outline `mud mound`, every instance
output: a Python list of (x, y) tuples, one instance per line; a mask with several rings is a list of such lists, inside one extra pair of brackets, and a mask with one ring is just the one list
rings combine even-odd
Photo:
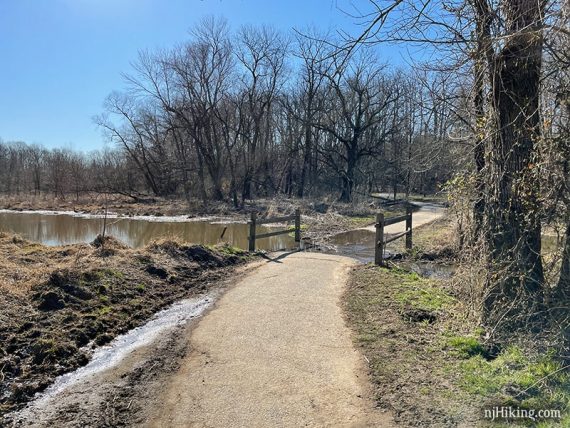
[(125, 250), (129, 248), (126, 244), (111, 236), (107, 236), (103, 237), (100, 233), (91, 244), (91, 245), (99, 250), (97, 255), (106, 257), (114, 255), (121, 250)]
[(201, 245), (187, 245), (171, 240), (152, 243), (148, 248), (151, 253), (164, 253), (177, 260), (184, 260), (197, 263), (203, 268), (211, 268), (222, 267), (239, 262), (240, 258), (246, 257), (247, 253), (228, 246), (212, 247), (208, 247)]
[(66, 269), (53, 271), (48, 282), (38, 287), (41, 291), (35, 293), (32, 297), (33, 301), (39, 302), (38, 309), (45, 311), (57, 310), (62, 309), (68, 304), (72, 304), (81, 305), (83, 301), (89, 300), (95, 298), (95, 293), (83, 284), (87, 284), (93, 277), (93, 272), (88, 272), (83, 275)]
[[(230, 248), (211, 249), (203, 246), (192, 246), (171, 242), (164, 242), (142, 250), (132, 250), (110, 237), (96, 239), (92, 245), (74, 245), (62, 247), (48, 247), (20, 240), (11, 236), (4, 236), (0, 241), (0, 266), (7, 265), (19, 277), (6, 276), (5, 285), (0, 284), (0, 364), (0, 427), (2, 414), (20, 407), (37, 392), (46, 388), (55, 377), (87, 363), (93, 348), (107, 343), (118, 335), (142, 324), (156, 312), (178, 300), (203, 291), (232, 272), (232, 265), (247, 261), (247, 254)], [(101, 257), (102, 247), (114, 251)], [(25, 273), (25, 289), (21, 279)]]

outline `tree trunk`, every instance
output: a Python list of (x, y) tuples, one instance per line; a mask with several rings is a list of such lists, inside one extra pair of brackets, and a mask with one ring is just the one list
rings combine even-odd
[[(311, 124), (312, 119), (310, 116), (306, 119), (305, 132), (305, 142), (303, 162), (301, 170), (298, 188), (297, 195), (299, 198), (303, 198), (307, 179), (307, 174), (310, 167), (312, 148), (312, 133)], [(310, 105), (306, 108), (312, 108)]]
[(198, 175), (200, 183), (199, 185), (200, 193), (202, 200), (204, 206), (207, 206), (208, 198), (205, 185), (205, 176), (204, 171), (203, 158), (200, 149), (196, 144), (196, 151), (198, 163)]
[(358, 156), (357, 152), (358, 146), (357, 139), (350, 144), (346, 146), (346, 152), (347, 162), (346, 167), (347, 167), (345, 172), (341, 178), (341, 195), (339, 199), (340, 202), (345, 202), (347, 203), (352, 201), (355, 172), (357, 164)]
[(484, 96), (484, 69), (482, 65), (481, 50), (479, 47), (478, 57), (475, 61), (475, 86), (474, 90), (475, 94), (474, 103), (476, 124), (475, 125), (476, 134), (475, 141), (475, 146), (473, 151), (475, 164), (475, 202), (473, 208), (473, 219), (472, 242), (477, 241), (483, 228), (485, 209), (485, 181), (483, 176), (485, 164), (485, 114), (484, 105), (485, 101)]
[(538, 180), (534, 173), (534, 164), (535, 143), (540, 135), (539, 120), (539, 89), (541, 69), (542, 40), (540, 30), (542, 11), (539, 2), (530, 4), (526, 1), (512, 0), (507, 6), (511, 35), (502, 51), (497, 57), (493, 91), (494, 104), (498, 131), (491, 140), (489, 199), (486, 203), (490, 229), (490, 274), (483, 311), (484, 320), (505, 332), (520, 328), (538, 327), (538, 322), (543, 320), (544, 299), (543, 290), (544, 275), (541, 257), (541, 227), (538, 215)]

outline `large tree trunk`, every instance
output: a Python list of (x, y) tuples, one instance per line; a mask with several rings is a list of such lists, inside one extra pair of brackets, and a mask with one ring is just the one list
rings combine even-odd
[(198, 163), (198, 167), (199, 189), (202, 201), (204, 206), (207, 206), (208, 200), (205, 184), (205, 175), (203, 162), (203, 158), (199, 148), (196, 144), (195, 147)]
[(567, 221), (565, 237), (565, 242), (562, 257), (562, 261), (559, 279), (557, 285), (553, 291), (550, 303), (550, 311), (553, 324), (561, 333), (561, 339), (563, 350), (562, 355), (566, 355), (566, 358), (570, 364), (570, 271), (570, 217)]
[(539, 120), (539, 91), (543, 40), (541, 36), (542, 11), (540, 2), (524, 0), (511, 0), (507, 6), (507, 17), (510, 36), (496, 60), (493, 92), (497, 131), (491, 141), (489, 198), (486, 204), (490, 230), (490, 275), (484, 306), (485, 321), (499, 328), (506, 332), (518, 328), (528, 328), (543, 320), (543, 286), (544, 278), (541, 257), (541, 228), (538, 213), (538, 187), (533, 164), (536, 141), (540, 135)]
[(476, 122), (475, 127), (476, 131), (475, 144), (473, 152), (475, 164), (475, 202), (473, 208), (473, 222), (472, 241), (476, 242), (483, 228), (485, 208), (485, 181), (483, 176), (485, 164), (485, 110), (484, 106), (485, 102), (484, 88), (485, 76), (485, 70), (482, 64), (484, 60), (482, 57), (483, 53), (483, 41), (479, 40), (478, 54), (475, 61), (474, 80), (474, 90), (475, 94), (474, 101), (475, 116)]

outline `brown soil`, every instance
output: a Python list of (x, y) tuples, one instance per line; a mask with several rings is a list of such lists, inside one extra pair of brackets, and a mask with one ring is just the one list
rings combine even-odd
[(207, 248), (202, 246), (189, 246), (170, 241), (158, 242), (140, 250), (129, 249), (111, 238), (99, 239), (91, 245), (75, 245), (60, 247), (48, 247), (26, 241), (12, 235), (0, 234), (0, 370), (0, 415), (20, 407), (37, 392), (46, 388), (55, 377), (87, 363), (91, 348), (108, 343), (116, 336), (144, 323), (155, 312), (181, 298), (204, 291), (219, 280), (232, 274), (234, 267), (248, 260), (248, 254), (228, 247)]

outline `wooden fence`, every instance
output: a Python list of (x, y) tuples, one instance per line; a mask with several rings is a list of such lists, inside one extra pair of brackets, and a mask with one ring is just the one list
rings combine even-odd
[[(381, 266), (383, 265), (383, 258), (386, 245), (391, 242), (404, 236), (406, 237), (405, 245), (407, 250), (412, 248), (412, 211), (410, 206), (406, 206), (406, 214), (400, 216), (388, 218), (386, 219), (383, 213), (378, 213), (376, 218), (375, 259), (375, 264)], [(385, 227), (391, 225), (406, 221), (406, 230), (389, 237), (385, 239)]]
[[(295, 214), (287, 216), (261, 219), (257, 219), (257, 213), (252, 213), (249, 223), (249, 234), (248, 238), (249, 244), (249, 251), (255, 251), (255, 240), (294, 232), (295, 242), (300, 242), (301, 238), (301, 231), (300, 210), (296, 208)], [(293, 221), (294, 219), (294, 227), (282, 230), (260, 234), (256, 234), (256, 229), (257, 225), (286, 222)]]

